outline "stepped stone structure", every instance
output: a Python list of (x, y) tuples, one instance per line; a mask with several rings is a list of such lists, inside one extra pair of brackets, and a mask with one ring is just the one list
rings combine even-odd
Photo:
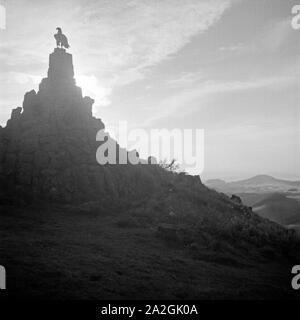
[(72, 55), (65, 52), (65, 49), (56, 48), (49, 58), (49, 64), (48, 77), (43, 79), (39, 86), (38, 93), (33, 90), (25, 94), (23, 108), (17, 108), (13, 110), (5, 128), (1, 128), (0, 135), (0, 178), (2, 193), (18, 197), (23, 193), (28, 197), (43, 196), (49, 198), (61, 198), (61, 200), (71, 200), (77, 183), (83, 184), (80, 188), (85, 187), (85, 182), (78, 178), (79, 171), (75, 172), (74, 169), (79, 170), (82, 176), (88, 176), (89, 166), (95, 166), (95, 152), (96, 144), (95, 137), (98, 130), (103, 129), (104, 125), (101, 120), (92, 117), (92, 106), (94, 101), (88, 97), (82, 97), (81, 89), (75, 85)]
[[(81, 88), (77, 87), (75, 83), (72, 56), (61, 48), (56, 48), (49, 58), (49, 64), (48, 77), (41, 80), (38, 93), (33, 90), (25, 94), (23, 108), (19, 107), (13, 110), (5, 128), (0, 127), (0, 199), (30, 199), (41, 198), (60, 201), (83, 201), (98, 197), (105, 191), (112, 193), (116, 191), (112, 177), (111, 169), (99, 165), (96, 160), (96, 151), (99, 144), (96, 140), (96, 134), (101, 129), (105, 129), (102, 121), (93, 117), (92, 112), (93, 99), (82, 96)], [(106, 190), (110, 186), (111, 190)]]
[[(152, 191), (157, 191), (166, 184), (166, 176), (162, 177), (162, 169), (157, 166), (145, 165), (99, 164), (96, 159), (97, 149), (103, 142), (96, 141), (97, 133), (105, 128), (103, 121), (92, 116), (92, 107), (94, 100), (89, 97), (83, 97), (81, 88), (76, 85), (72, 56), (62, 48), (55, 48), (49, 57), (49, 63), (48, 76), (41, 81), (38, 92), (33, 90), (25, 94), (23, 106), (12, 110), (11, 117), (4, 128), (0, 127), (0, 202), (10, 202), (43, 200), (68, 203), (85, 202), (104, 199), (118, 202), (129, 201), (143, 197), (149, 197)], [(139, 159), (138, 153), (134, 150), (130, 151), (123, 149), (116, 143), (116, 163), (122, 153), (122, 159), (134, 156), (140, 164), (157, 163), (150, 157), (146, 160)], [(182, 177), (178, 178), (187, 180), (198, 185), (202, 185), (199, 176), (194, 177), (188, 176)], [(106, 135), (104, 143), (116, 142)]]

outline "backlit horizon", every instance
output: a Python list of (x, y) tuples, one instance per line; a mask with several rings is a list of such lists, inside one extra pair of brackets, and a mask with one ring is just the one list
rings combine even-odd
[(93, 113), (105, 123), (108, 131), (113, 130), (118, 120), (127, 121), (129, 128), (205, 129), (205, 169), (201, 179), (221, 178), (227, 181), (247, 178), (260, 174), (267, 174), (278, 178), (295, 180), (300, 179), (299, 79), (299, 33), (291, 27), (293, 1), (268, 0), (263, 3), (258, 0), (191, 0), (184, 2), (175, 0), (165, 1), (57, 1), (11, 0), (6, 2), (6, 29), (0, 31), (0, 125), (5, 126), (12, 109), (22, 105), (24, 94), (33, 89), (37, 91), (39, 82), (47, 73), (49, 55), (55, 46), (53, 35), (59, 26), (67, 36), (72, 47), (67, 51), (73, 55), (76, 84), (83, 88), (83, 93), (95, 99)]

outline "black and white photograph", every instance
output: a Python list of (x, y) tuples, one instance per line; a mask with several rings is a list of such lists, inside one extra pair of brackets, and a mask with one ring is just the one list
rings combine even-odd
[[(200, 300), (300, 300), (300, 1), (276, 0), (0, 0), (0, 304), (5, 301), (98, 301), (98, 318), (124, 319), (144, 315), (184, 314), (198, 320)], [(134, 307), (134, 301), (149, 301), (143, 310)], [(162, 302), (155, 306), (151, 301)]]

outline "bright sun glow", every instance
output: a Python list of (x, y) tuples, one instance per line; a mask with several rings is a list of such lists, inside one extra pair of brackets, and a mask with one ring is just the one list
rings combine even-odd
[(83, 96), (89, 96), (93, 99), (95, 100), (95, 106), (106, 106), (110, 104), (109, 96), (110, 96), (112, 90), (111, 88), (107, 88), (101, 85), (98, 80), (94, 75), (89, 76), (85, 75), (77, 75), (76, 78), (76, 82), (78, 86), (82, 88)]

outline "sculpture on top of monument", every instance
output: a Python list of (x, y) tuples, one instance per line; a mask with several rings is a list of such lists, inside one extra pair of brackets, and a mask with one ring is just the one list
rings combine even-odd
[(55, 40), (56, 38), (56, 43), (58, 48), (67, 48), (71, 47), (69, 46), (67, 37), (63, 34), (61, 29), (62, 28), (58, 27), (56, 28), (57, 32), (54, 36)]

